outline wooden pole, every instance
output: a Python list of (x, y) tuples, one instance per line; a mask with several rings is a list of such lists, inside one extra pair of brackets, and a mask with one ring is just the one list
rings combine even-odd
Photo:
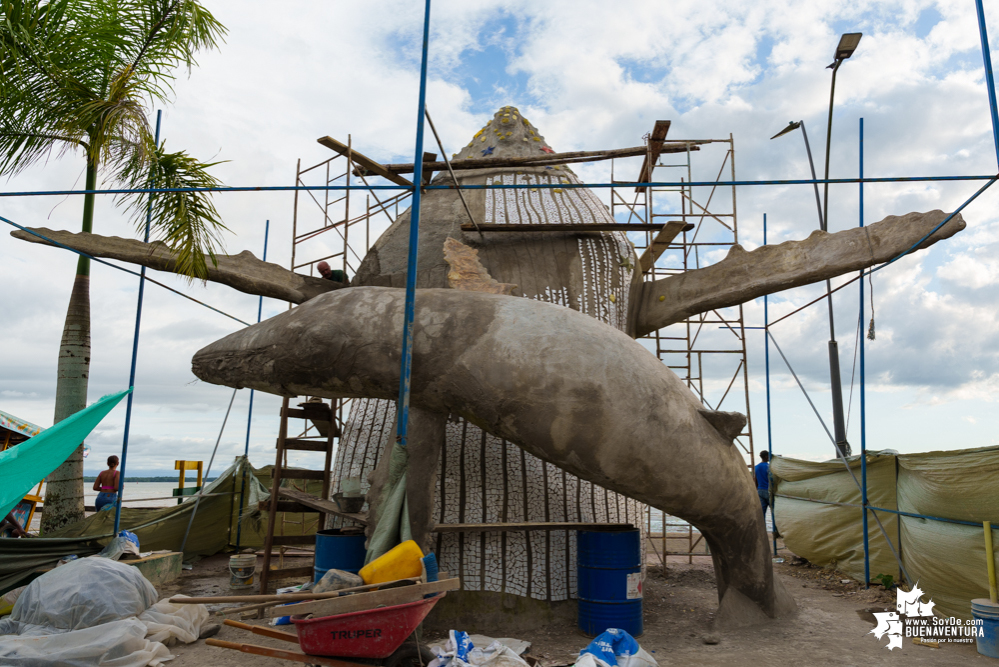
[(322, 599), (331, 598), (350, 593), (366, 591), (375, 588), (390, 588), (394, 585), (405, 585), (418, 582), (420, 578), (408, 578), (398, 580), (343, 589), (322, 593), (308, 592), (283, 594), (203, 597), (174, 597), (169, 600), (172, 604), (202, 604), (225, 603), (239, 603), (244, 602), (249, 603), (270, 602), (281, 603), (285, 602)]
[[(628, 148), (594, 151), (583, 151), (556, 153), (539, 156), (504, 158), (477, 158), (453, 160), (449, 163), (453, 170), (463, 169), (558, 165), (567, 163), (601, 161), (610, 159), (646, 155), (647, 145)], [(666, 142), (659, 153), (678, 153), (690, 150), (700, 150), (695, 146), (707, 141), (694, 141), (673, 144)], [(379, 166), (385, 171), (394, 174), (414, 172), (414, 163), (398, 163)], [(423, 162), (423, 168), (443, 172), (448, 166), (446, 162)], [(355, 175), (383, 174), (363, 169), (360, 165), (353, 170)]]
[(997, 587), (992, 535), (991, 525), (990, 521), (983, 521), (985, 542), (990, 595), (990, 599), (993, 605), (999, 604), (999, 599), (997, 599)]

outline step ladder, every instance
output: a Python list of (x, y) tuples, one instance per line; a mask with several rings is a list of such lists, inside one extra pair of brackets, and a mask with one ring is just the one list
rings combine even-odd
[[(323, 528), (329, 515), (341, 516), (365, 524), (365, 515), (343, 513), (335, 503), (329, 500), (331, 487), (331, 469), (333, 457), (334, 442), (340, 435), (336, 412), (330, 404), (313, 399), (300, 404), (297, 408), (290, 407), (290, 398), (285, 398), (282, 403), (279, 433), (276, 445), (276, 459), (272, 474), (271, 493), (267, 505), (268, 515), (263, 554), (263, 567), (260, 577), (260, 593), (266, 594), (269, 581), (278, 578), (307, 576), (312, 574), (314, 567), (271, 568), (271, 554), (273, 547), (315, 545), (315, 535), (274, 535), (279, 512), (320, 513), (318, 530)], [(324, 470), (289, 469), (285, 464), (287, 451), (325, 452)], [(317, 496), (295, 489), (280, 486), (284, 480), (322, 480), (321, 496)], [(298, 437), (289, 437), (289, 419), (307, 420)]]

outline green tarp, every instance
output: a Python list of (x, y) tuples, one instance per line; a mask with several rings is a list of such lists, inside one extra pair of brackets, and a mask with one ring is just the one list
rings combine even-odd
[(375, 526), (368, 541), (365, 564), (369, 563), (387, 552), (400, 543), (412, 539), (407, 500), (406, 485), (408, 470), (408, 450), (397, 443), (393, 443), (390, 457), (388, 479), (380, 491), (380, 497), (373, 505), (377, 507), (377, 515), (374, 519)]
[(90, 406), (76, 413), (18, 445), (0, 453), (0, 518), (5, 517), (30, 490), (66, 460), (100, 422), (131, 389), (105, 396)]
[[(999, 525), (999, 447), (900, 455), (890, 451), (868, 454), (868, 497), (870, 505), (915, 514), (979, 523), (987, 520)], [(862, 581), (864, 574), (860, 494), (841, 461), (813, 462), (776, 457), (770, 467), (776, 483), (775, 518), (788, 549), (818, 565), (830, 565)], [(983, 528), (879, 512), (879, 516), (908, 573), (936, 604), (938, 615), (970, 619), (970, 600), (988, 597), (989, 589)], [(890, 574), (899, 582), (899, 568), (873, 518), (869, 519), (870, 575)], [(860, 480), (860, 458), (850, 457), (851, 468)], [(999, 548), (999, 536), (993, 530), (993, 539)]]

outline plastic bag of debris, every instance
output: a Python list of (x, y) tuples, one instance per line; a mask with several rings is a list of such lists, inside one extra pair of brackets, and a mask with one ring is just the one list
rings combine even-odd
[(314, 586), (312, 590), (316, 593), (322, 593), (357, 587), (364, 585), (364, 581), (359, 575), (345, 571), (330, 568)]
[(112, 560), (117, 560), (125, 555), (140, 556), (138, 536), (128, 531), (120, 531), (118, 535), (109, 542), (102, 551), (89, 558), (104, 558)]
[(467, 633), (459, 631), (451, 630), (449, 634), (449, 638), (444, 647), (432, 646), (431, 650), (436, 657), (429, 663), (428, 667), (529, 667), (527, 662), (520, 657), (513, 649), (497, 640), (484, 647), (475, 647)]
[(595, 638), (581, 653), (574, 667), (657, 667), (657, 662), (650, 654), (640, 647), (639, 643), (626, 631), (619, 629), (609, 629)]
[(22, 667), (59, 665), (65, 667), (92, 667), (96, 665), (113, 665), (117, 667), (156, 667), (173, 658), (166, 646), (177, 641), (188, 643), (196, 640), (210, 617), (204, 605), (174, 605), (166, 601), (156, 602), (157, 592), (137, 568), (103, 558), (84, 558), (50, 571), (29, 584), (15, 602), (11, 616), (0, 621), (0, 664)]

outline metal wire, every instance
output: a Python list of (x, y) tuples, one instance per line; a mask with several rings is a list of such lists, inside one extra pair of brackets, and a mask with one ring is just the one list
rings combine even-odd
[[(0, 220), (28, 233), (44, 240), (54, 246), (65, 249), (99, 263), (141, 278), (142, 274), (111, 263), (65, 245), (47, 237), (31, 229), (14, 222), (0, 215)], [(164, 284), (145, 275), (145, 280), (227, 317), (247, 326), (251, 324), (240, 319)]]

